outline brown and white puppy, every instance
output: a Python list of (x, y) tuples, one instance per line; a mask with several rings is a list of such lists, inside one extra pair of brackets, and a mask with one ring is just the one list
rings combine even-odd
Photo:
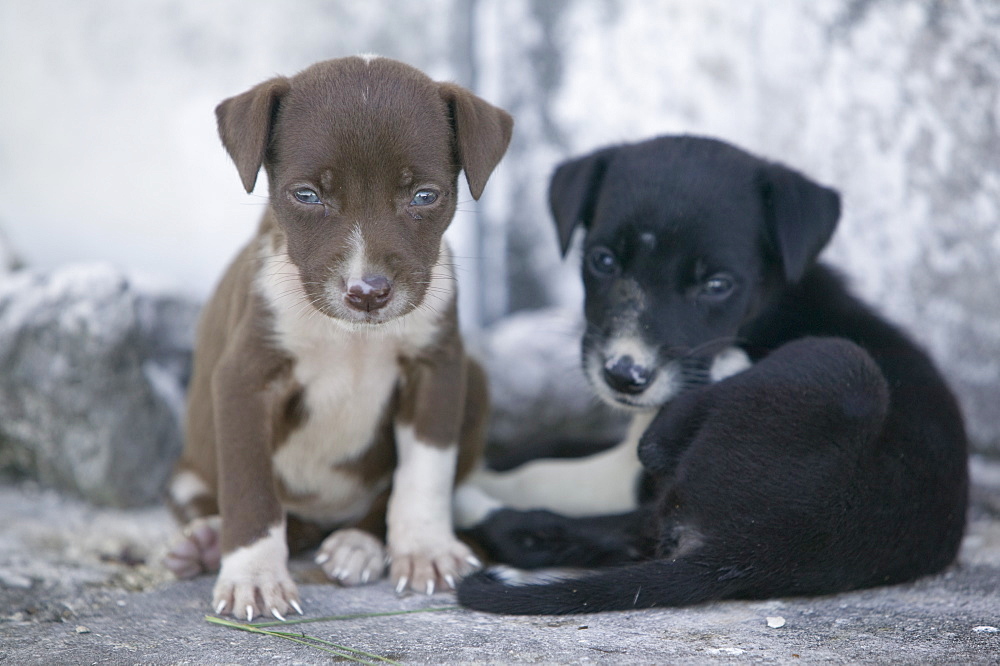
[(470, 470), (480, 451), (487, 406), (483, 372), (465, 354), (458, 330), (454, 268), (443, 235), (456, 210), (458, 172), (463, 168), (473, 197), (477, 199), (511, 139), (512, 117), (457, 85), (435, 82), (409, 66), (384, 58), (354, 57), (318, 63), (291, 78), (276, 77), (220, 104), (216, 110), (220, 134), (248, 193), (252, 191), (261, 165), (268, 175), (270, 201), (257, 233), (230, 266), (206, 307), (199, 328), (188, 406), (185, 448), (170, 487), (172, 505), (187, 535), (168, 555), (166, 564), (182, 578), (221, 567), (214, 590), (214, 609), (244, 618), (301, 611), (297, 590), (287, 570), (288, 551), (309, 531), (331, 533), (320, 545), (317, 560), (331, 578), (347, 586), (379, 579), (389, 559), (396, 588), (432, 593), (479, 564), (468, 548), (454, 537), (450, 507), (453, 484)]

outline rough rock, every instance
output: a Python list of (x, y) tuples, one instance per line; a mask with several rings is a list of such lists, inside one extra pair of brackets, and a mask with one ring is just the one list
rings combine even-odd
[(169, 470), (180, 449), (180, 419), (197, 307), (183, 298), (142, 290), (120, 272), (105, 264), (72, 265), (45, 275), (24, 270), (6, 275), (0, 283), (0, 464), (7, 471), (31, 476), (49, 485), (68, 490), (99, 504), (134, 506), (157, 500)]
[(596, 398), (581, 369), (580, 341), (584, 325), (581, 314), (566, 307), (522, 311), (502, 319), (484, 332), (476, 355), (482, 360), (489, 377), (492, 413), (489, 435), (488, 457), (495, 466), (503, 468), (528, 458), (587, 452), (618, 441), (625, 431), (626, 415), (608, 407)]

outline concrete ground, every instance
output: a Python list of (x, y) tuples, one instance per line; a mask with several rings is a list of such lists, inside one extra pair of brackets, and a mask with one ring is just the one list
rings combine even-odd
[[(397, 597), (387, 582), (355, 590), (319, 583), (307, 560), (293, 564), (308, 618), (446, 608), (400, 615), (334, 620), (278, 627), (371, 653), (355, 657), (378, 663), (377, 656), (405, 663), (839, 663), (951, 663), (1000, 664), (1000, 463), (975, 460), (972, 464), (975, 486), (969, 529), (959, 562), (945, 573), (910, 584), (812, 599), (784, 599), (761, 602), (723, 602), (688, 608), (556, 617), (509, 617), (485, 615), (455, 608), (452, 595)], [(286, 639), (244, 632), (207, 622), (212, 578), (185, 582), (172, 581), (157, 563), (175, 528), (163, 508), (130, 511), (102, 510), (29, 485), (0, 485), (0, 664), (319, 664), (343, 658)]]

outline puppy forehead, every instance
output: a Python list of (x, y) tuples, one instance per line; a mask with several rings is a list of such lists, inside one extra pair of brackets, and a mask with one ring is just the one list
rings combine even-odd
[(384, 59), (347, 58), (318, 64), (293, 77), (291, 89), (280, 105), (271, 146), (273, 156), (278, 163), (322, 165), (335, 171), (338, 166), (350, 165), (354, 169), (363, 161), (388, 167), (401, 179), (403, 168), (435, 170), (453, 163), (451, 126), (447, 107), (440, 95), (438, 85), (423, 73), (395, 61)]
[(717, 270), (754, 271), (757, 266), (758, 239), (747, 240), (738, 232), (703, 220), (675, 219), (651, 214), (637, 216), (634, 220), (623, 224), (605, 220), (596, 221), (587, 239), (587, 246), (601, 245), (610, 248), (627, 264), (630, 273), (640, 272), (644, 281), (655, 281), (670, 277), (689, 279), (691, 274)]

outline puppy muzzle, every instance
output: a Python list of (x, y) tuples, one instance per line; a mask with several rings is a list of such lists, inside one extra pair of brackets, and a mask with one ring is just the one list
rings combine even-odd
[(360, 312), (370, 312), (381, 309), (388, 304), (392, 296), (392, 284), (384, 275), (374, 275), (361, 278), (353, 278), (347, 281), (344, 297), (344, 302), (350, 307)]
[(657, 373), (655, 369), (636, 363), (632, 356), (627, 355), (606, 361), (603, 367), (603, 380), (611, 389), (620, 393), (631, 395), (638, 395), (645, 391), (654, 380)]

